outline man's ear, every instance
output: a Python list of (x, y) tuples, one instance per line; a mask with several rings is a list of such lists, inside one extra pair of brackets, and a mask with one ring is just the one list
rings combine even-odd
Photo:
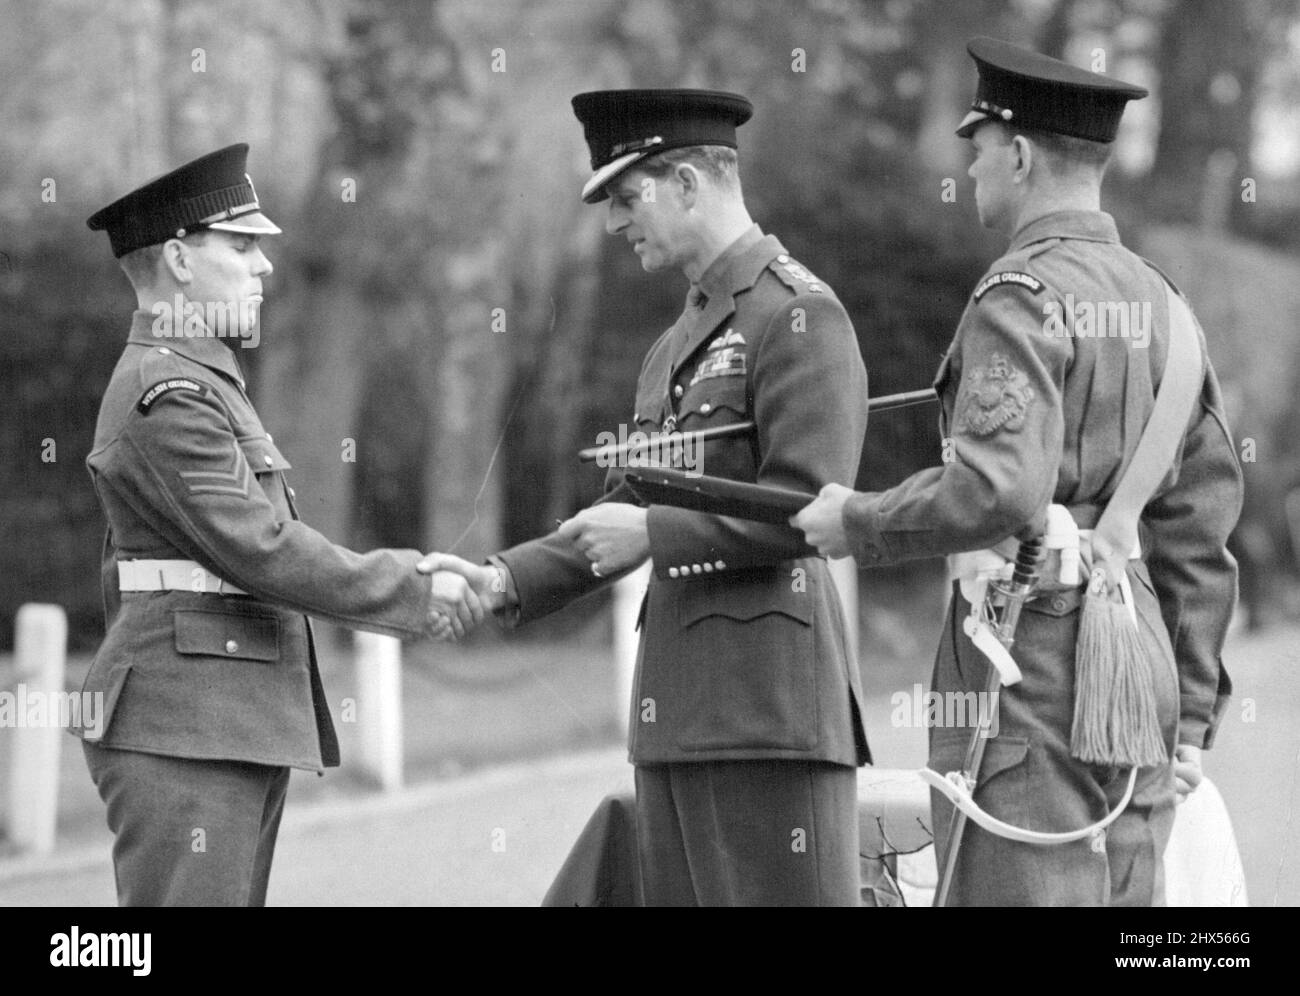
[(177, 283), (188, 284), (193, 278), (193, 272), (190, 266), (189, 255), (189, 247), (179, 239), (174, 238), (166, 241), (162, 248), (162, 264)]
[(682, 191), (681, 195), (683, 206), (688, 209), (694, 206), (700, 194), (701, 177), (697, 168), (689, 163), (681, 163), (676, 166), (674, 175), (681, 185)]
[(1022, 135), (1017, 134), (1013, 137), (1011, 142), (1014, 159), (1014, 168), (1013, 181), (1019, 183), (1028, 179), (1034, 164), (1034, 153), (1032, 144)]

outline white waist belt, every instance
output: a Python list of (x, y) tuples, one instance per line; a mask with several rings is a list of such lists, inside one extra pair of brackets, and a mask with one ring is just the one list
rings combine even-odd
[(209, 593), (239, 595), (248, 592), (212, 574), (193, 560), (144, 560), (118, 561), (119, 590), (124, 592), (143, 591), (189, 591), (197, 593)]

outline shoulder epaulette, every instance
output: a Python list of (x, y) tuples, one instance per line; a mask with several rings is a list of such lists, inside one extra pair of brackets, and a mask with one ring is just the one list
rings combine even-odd
[(783, 282), (797, 293), (822, 293), (826, 291), (825, 285), (813, 274), (787, 254), (782, 253), (773, 259), (769, 267)]

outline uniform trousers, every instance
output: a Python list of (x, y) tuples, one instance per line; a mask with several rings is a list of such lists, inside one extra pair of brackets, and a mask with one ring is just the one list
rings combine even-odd
[[(1130, 769), (1089, 765), (1070, 757), (1075, 653), (1080, 613), (1080, 592), (1073, 591), (1027, 603), (1019, 621), (1012, 652), (1024, 680), (1002, 690), (995, 734), (986, 744), (974, 800), (995, 817), (1022, 828), (1056, 833), (1081, 828), (1107, 815), (1122, 800)], [(1067, 844), (1039, 845), (1009, 841), (966, 821), (948, 905), (1047, 906), (1150, 906), (1164, 903), (1163, 856), (1172, 828), (1176, 795), (1172, 763), (1139, 769), (1132, 801), (1099, 843), (1085, 839)], [(1172, 649), (1145, 566), (1132, 560), (1129, 570), (1142, 647), (1150, 663), (1161, 731), (1172, 756), (1178, 716), (1178, 685)], [(936, 660), (932, 687), (937, 692), (984, 692), (991, 665), (961, 629), (970, 607), (956, 585)], [(930, 768), (941, 773), (961, 770), (972, 728), (940, 725), (930, 728)], [(944, 868), (952, 807), (942, 795), (931, 791), (937, 861)]]
[(243, 762), (186, 759), (104, 747), (83, 740), (83, 748), (93, 782), (106, 805), (108, 826), (115, 836), (113, 859), (119, 906), (264, 906), (271, 864), (289, 778), (289, 768)]
[(638, 856), (645, 904), (650, 906), (859, 906), (859, 833), (855, 768), (816, 761), (719, 761), (637, 765), (635, 771)]

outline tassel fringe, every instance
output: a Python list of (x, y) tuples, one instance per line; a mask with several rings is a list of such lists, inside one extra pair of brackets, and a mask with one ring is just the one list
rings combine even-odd
[(1100, 569), (1093, 572), (1084, 601), (1076, 649), (1076, 684), (1071, 746), (1072, 755), (1085, 763), (1122, 767), (1149, 766), (1167, 763), (1168, 757), (1159, 729), (1150, 662), (1143, 653), (1138, 632), (1124, 604), (1108, 595), (1105, 572)]

